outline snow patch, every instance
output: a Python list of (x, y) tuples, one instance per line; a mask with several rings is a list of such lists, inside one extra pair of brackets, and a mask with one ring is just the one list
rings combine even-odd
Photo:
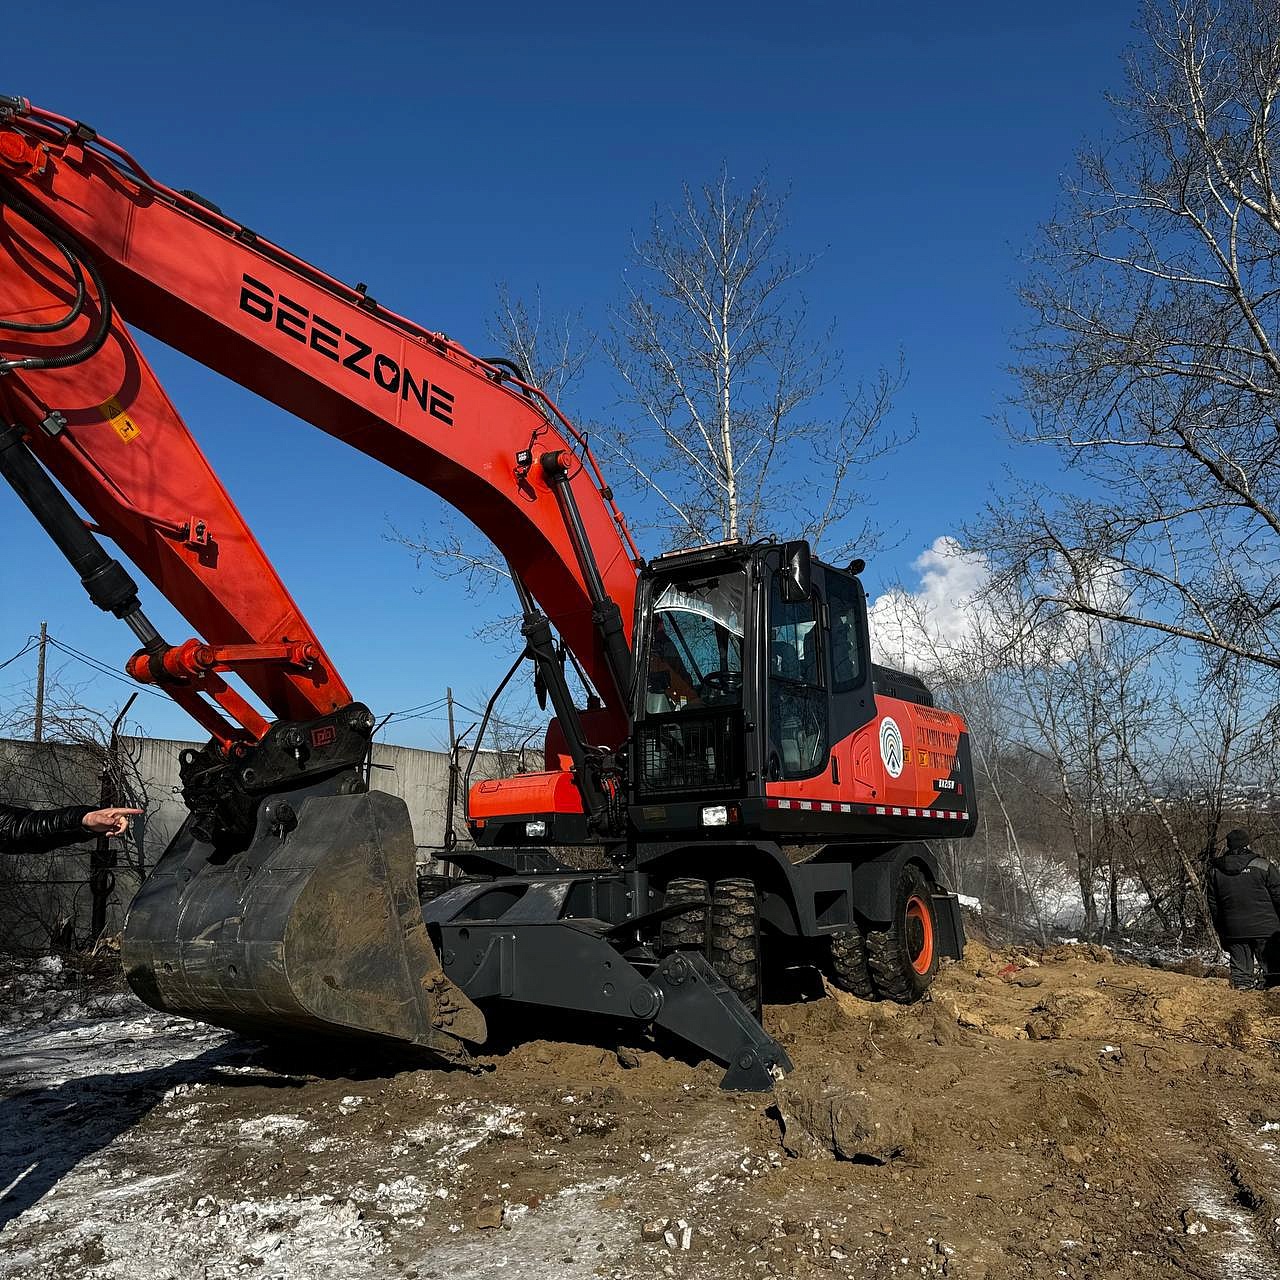
[(237, 1126), (239, 1135), (252, 1140), (258, 1140), (288, 1132), (300, 1132), (311, 1127), (310, 1122), (299, 1117), (284, 1115), (269, 1115), (241, 1121)]

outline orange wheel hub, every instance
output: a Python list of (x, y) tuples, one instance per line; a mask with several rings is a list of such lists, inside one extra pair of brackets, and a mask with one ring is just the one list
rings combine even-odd
[(918, 895), (913, 895), (907, 900), (905, 917), (908, 956), (913, 970), (920, 975), (928, 974), (931, 970), (934, 958), (934, 934), (932, 916), (927, 903)]

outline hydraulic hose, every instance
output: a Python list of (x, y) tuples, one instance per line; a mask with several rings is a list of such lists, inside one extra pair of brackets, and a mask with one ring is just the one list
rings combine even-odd
[(68, 314), (57, 321), (44, 325), (29, 325), (19, 322), (0, 322), (0, 327), (21, 332), (54, 333), (72, 323), (82, 312), (86, 295), (82, 266), (92, 281), (98, 297), (99, 315), (93, 330), (78, 348), (61, 354), (0, 361), (0, 374), (19, 369), (61, 369), (80, 363), (92, 357), (104, 345), (110, 331), (113, 309), (104, 281), (92, 259), (81, 251), (54, 223), (4, 186), (0, 186), (0, 199), (50, 240), (66, 258), (71, 267), (76, 284), (76, 298)]
[(84, 276), (79, 263), (65, 245), (55, 240), (55, 245), (66, 259), (76, 284), (76, 296), (68, 312), (62, 317), (55, 321), (44, 323), (28, 323), (0, 319), (0, 329), (24, 333), (51, 333), (60, 331), (70, 326), (82, 312), (87, 295)]

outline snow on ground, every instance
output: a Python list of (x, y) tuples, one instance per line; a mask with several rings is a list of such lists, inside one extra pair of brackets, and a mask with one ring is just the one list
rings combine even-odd
[[(148, 1010), (129, 994), (98, 1000), (96, 1018), (65, 989), (55, 961), (36, 968), (23, 994), (21, 1015), (0, 1031), (0, 1280), (243, 1280), (327, 1280), (406, 1275), (403, 1248), (388, 1256), (402, 1235), (427, 1228), (443, 1237), (431, 1249), (431, 1270), (457, 1280), (493, 1275), (588, 1280), (632, 1242), (619, 1231), (618, 1213), (598, 1206), (609, 1179), (580, 1182), (559, 1189), (531, 1216), (525, 1203), (505, 1203), (501, 1239), (474, 1231), (457, 1202), (454, 1187), (480, 1146), (522, 1135), (525, 1110), (502, 1103), (451, 1102), (438, 1093), (430, 1119), (357, 1145), (324, 1115), (358, 1123), (367, 1100), (358, 1092), (332, 1098), (317, 1119), (275, 1108), (258, 1115), (225, 1114), (227, 1087), (239, 1080), (252, 1087), (280, 1080), (251, 1065), (258, 1048), (226, 1032)], [(271, 1152), (290, 1142), (313, 1160), (298, 1192), (248, 1195), (237, 1155), (275, 1171)], [(607, 1243), (577, 1264), (565, 1263), (565, 1241), (589, 1234)], [(288, 1090), (278, 1101), (295, 1103), (301, 1091)]]

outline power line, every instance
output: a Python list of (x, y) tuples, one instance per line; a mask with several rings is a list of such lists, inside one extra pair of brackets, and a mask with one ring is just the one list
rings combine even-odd
[(70, 657), (83, 663), (99, 673), (128, 686), (134, 690), (144, 692), (168, 701), (167, 695), (159, 691), (138, 683), (114, 670), (103, 660), (95, 658), (80, 651), (51, 635), (48, 638), (48, 642)]
[(394, 720), (402, 722), (408, 720), (429, 716), (438, 711), (446, 705), (446, 699), (441, 698), (431, 703), (425, 703), (412, 707), (387, 713), (383, 720), (384, 724)]
[[(84, 652), (50, 634), (47, 641), (67, 656), (86, 665), (97, 673), (126, 685), (134, 690), (169, 701), (167, 693), (139, 683), (114, 669), (104, 660)], [(438, 714), (446, 706), (448, 698), (442, 697), (429, 702), (390, 712), (381, 720), (376, 729), (381, 730), (393, 722), (398, 725), (417, 720), (444, 722), (445, 716)], [(499, 726), (525, 733), (538, 727), (499, 716), (491, 716), (490, 726)], [(39, 640), (32, 634), (23, 649), (0, 664), (0, 670), (32, 651)], [(455, 699), (454, 705), (478, 717), (484, 715), (478, 709)]]
[(29, 635), (25, 647), (4, 661), (0, 663), (0, 670), (28, 654), (36, 647), (38, 640), (34, 635)]

